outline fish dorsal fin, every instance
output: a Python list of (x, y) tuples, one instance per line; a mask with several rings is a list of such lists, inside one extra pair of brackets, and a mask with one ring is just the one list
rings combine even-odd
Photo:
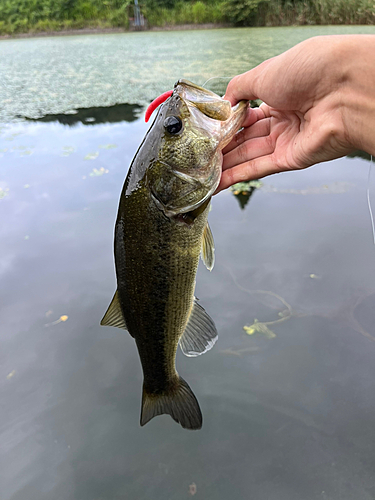
[(197, 108), (203, 113), (210, 118), (212, 118), (221, 121), (226, 121), (230, 117), (231, 113), (231, 105), (229, 101), (223, 100), (215, 100), (213, 101), (201, 101), (193, 102), (193, 105)]
[(214, 250), (214, 241), (212, 233), (208, 223), (208, 221), (204, 230), (202, 244), (201, 257), (203, 262), (208, 270), (210, 271), (213, 269), (215, 260)]
[(112, 300), (105, 314), (100, 323), (103, 326), (111, 326), (127, 330), (127, 328), (124, 317), (122, 311), (118, 295), (117, 289)]
[(194, 299), (192, 310), (184, 332), (179, 341), (180, 346), (182, 351), (186, 356), (193, 357), (203, 354), (212, 348), (218, 338), (218, 334), (214, 323), (210, 316), (206, 312), (203, 307), (198, 304), (196, 297)]

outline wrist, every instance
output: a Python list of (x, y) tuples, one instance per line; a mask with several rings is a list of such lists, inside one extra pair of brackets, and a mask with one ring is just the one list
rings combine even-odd
[(360, 149), (366, 151), (367, 153), (375, 155), (375, 36), (359, 35), (343, 37), (343, 43), (341, 48), (340, 59), (342, 63), (341, 104), (345, 141), (354, 149)]

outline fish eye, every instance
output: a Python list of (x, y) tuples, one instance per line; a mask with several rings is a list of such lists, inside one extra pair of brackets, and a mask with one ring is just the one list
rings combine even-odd
[(164, 127), (168, 133), (173, 135), (176, 134), (180, 132), (182, 128), (182, 122), (180, 118), (176, 116), (168, 116), (164, 121)]

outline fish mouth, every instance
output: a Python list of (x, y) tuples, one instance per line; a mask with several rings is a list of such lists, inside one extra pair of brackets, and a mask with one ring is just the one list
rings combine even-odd
[(209, 118), (221, 122), (229, 120), (232, 115), (232, 108), (230, 102), (221, 98), (220, 96), (211, 91), (184, 79), (179, 79), (174, 86), (173, 94), (176, 95), (184, 101), (190, 109), (195, 108), (199, 112)]
[(174, 91), (180, 87), (181, 87), (196, 93), (201, 93), (216, 100), (221, 97), (209, 90), (190, 81), (182, 78), (175, 83), (174, 87)]
[(190, 81), (185, 79), (180, 79), (174, 84), (173, 94), (176, 94), (184, 100), (187, 100), (193, 103), (201, 100), (208, 101), (218, 101), (222, 98), (213, 92)]

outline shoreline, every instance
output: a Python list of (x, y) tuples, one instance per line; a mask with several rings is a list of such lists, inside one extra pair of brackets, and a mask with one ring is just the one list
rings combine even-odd
[(67, 29), (50, 31), (32, 32), (0, 35), (0, 40), (17, 39), (42, 37), (71, 36), (97, 34), (113, 34), (124, 33), (147, 32), (176, 31), (217, 29), (230, 28), (233, 27), (229, 24), (217, 23), (207, 23), (205, 24), (193, 24), (169, 25), (162, 27), (154, 27), (140, 30), (119, 28), (114, 27), (112, 28), (93, 28), (71, 29)]

